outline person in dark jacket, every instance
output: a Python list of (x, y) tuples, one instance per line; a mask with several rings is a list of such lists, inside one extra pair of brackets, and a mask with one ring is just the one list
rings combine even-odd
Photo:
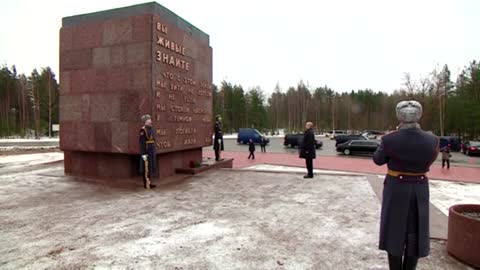
[(422, 107), (419, 102), (413, 100), (399, 102), (396, 107), (396, 114), (400, 123), (398, 130), (383, 136), (379, 147), (374, 154), (373, 161), (378, 165), (387, 164), (388, 170), (384, 182), (380, 226), (379, 249), (387, 251), (390, 270), (412, 270), (416, 268), (418, 258), (428, 256), (430, 248), (429, 227), (429, 186), (427, 174), (431, 165), (435, 160), (438, 154), (439, 139), (435, 136), (422, 130), (418, 123), (422, 114)]
[(151, 183), (151, 177), (156, 176), (156, 151), (154, 131), (152, 127), (152, 121), (150, 115), (146, 114), (141, 117), (141, 121), (142, 121), (144, 125), (141, 129), (139, 133), (139, 142), (141, 158), (140, 163), (140, 172), (143, 178), (144, 188), (147, 189), (153, 188), (156, 186)]
[(254, 144), (252, 139), (250, 139), (249, 142), (249, 151), (250, 153), (248, 157), (249, 160), (252, 156), (252, 159), (255, 159), (255, 154), (254, 156), (255, 148), (255, 144)]
[(266, 146), (267, 142), (265, 137), (262, 136), (260, 143), (261, 148), (261, 152), (266, 152)]
[(304, 178), (313, 178), (313, 161), (316, 157), (315, 138), (312, 128), (313, 128), (313, 123), (311, 122), (307, 122), (305, 126), (306, 130), (305, 130), (303, 139), (300, 152), (300, 158), (304, 158), (306, 162), (307, 171), (307, 175), (304, 176)]
[(221, 152), (222, 151), (224, 151), (223, 132), (223, 130), (222, 119), (220, 115), (217, 115), (215, 124), (214, 129), (214, 139), (213, 148), (215, 152), (215, 160), (218, 161), (220, 160)]

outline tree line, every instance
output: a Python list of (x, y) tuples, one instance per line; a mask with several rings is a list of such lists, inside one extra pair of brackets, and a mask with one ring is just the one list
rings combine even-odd
[(58, 123), (59, 110), (58, 101), (59, 91), (59, 86), (54, 74), (49, 67), (42, 68), (39, 73), (35, 68), (29, 76), (23, 74), (18, 74), (15, 66), (9, 67), (4, 65), (0, 69), (0, 137), (18, 136), (29, 137), (52, 136), (52, 124)]
[(222, 115), (225, 132), (236, 132), (239, 128), (250, 127), (266, 132), (274, 132), (284, 128), (287, 132), (301, 132), (306, 121), (314, 122), (318, 131), (324, 131), (335, 129), (358, 131), (367, 130), (394, 130), (398, 123), (395, 113), (395, 106), (400, 100), (416, 99), (423, 105), (423, 116), (421, 122), (422, 128), (443, 136), (448, 135), (474, 139), (480, 135), (480, 62), (473, 61), (464, 68), (455, 81), (451, 81), (451, 73), (447, 65), (435, 69), (428, 75), (415, 79), (408, 73), (404, 74), (402, 87), (389, 94), (369, 89), (363, 89), (340, 93), (327, 86), (317, 87), (312, 87), (301, 81), (294, 87), (290, 87), (284, 91), (277, 85), (270, 96), (266, 97), (262, 89), (256, 87), (247, 91), (240, 85), (233, 85), (225, 80), (218, 86), (213, 84), (213, 91), (214, 115)]
[[(301, 132), (306, 121), (314, 122), (318, 131), (325, 131), (333, 129), (360, 131), (368, 129), (379, 130), (393, 130), (397, 124), (395, 106), (400, 100), (413, 99), (421, 102), (424, 110), (421, 122), (422, 127), (439, 135), (449, 135), (475, 139), (480, 135), (480, 62), (471, 61), (452, 82), (448, 65), (435, 69), (428, 75), (415, 79), (408, 73), (404, 74), (402, 87), (389, 94), (369, 89), (363, 89), (340, 93), (327, 86), (313, 87), (301, 81), (295, 86), (288, 87), (284, 92), (278, 84), (268, 98), (260, 87), (254, 87), (247, 91), (240, 85), (233, 85), (226, 81), (212, 85), (214, 115), (222, 115), (225, 132), (237, 132), (239, 128), (252, 127), (265, 132), (275, 132), (282, 128), (289, 132)], [(59, 85), (55, 75), (49, 67), (33, 70), (29, 76), (18, 74), (15, 67), (1, 66), (0, 71), (0, 137), (19, 135), (23, 137), (52, 135), (52, 124), (58, 123), (59, 111)]]

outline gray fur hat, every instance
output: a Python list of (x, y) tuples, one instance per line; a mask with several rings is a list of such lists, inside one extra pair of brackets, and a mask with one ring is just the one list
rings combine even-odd
[(146, 114), (142, 116), (141, 119), (142, 123), (145, 123), (146, 120), (151, 119), (151, 116), (148, 114)]
[(423, 110), (422, 109), (422, 105), (417, 101), (413, 100), (409, 100), (407, 101), (403, 101), (399, 102), (396, 106), (396, 115), (398, 120), (403, 123), (415, 123), (419, 122), (422, 115)]

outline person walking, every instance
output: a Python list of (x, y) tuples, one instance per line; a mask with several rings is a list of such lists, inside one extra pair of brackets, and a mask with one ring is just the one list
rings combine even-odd
[(373, 159), (374, 163), (380, 166), (386, 164), (388, 169), (385, 177), (382, 201), (380, 224), (379, 249), (388, 252), (388, 261), (390, 270), (412, 270), (416, 269), (418, 258), (428, 256), (430, 249), (429, 220), (429, 182), (426, 174), (438, 155), (439, 147), (439, 139), (435, 136), (422, 130), (418, 123), (422, 115), (422, 107), (420, 103), (414, 100), (399, 102), (396, 107), (396, 115), (400, 123), (398, 130), (385, 135), (381, 138), (381, 143), (374, 154)]
[(305, 130), (302, 143), (299, 157), (305, 159), (306, 163), (307, 173), (308, 174), (303, 177), (306, 178), (313, 178), (313, 161), (316, 157), (315, 138), (312, 128), (313, 128), (313, 123), (308, 121), (305, 125), (306, 130)]
[(445, 162), (447, 165), (447, 169), (451, 168), (450, 167), (450, 159), (452, 155), (451, 156), (451, 151), (450, 144), (449, 144), (441, 149), (442, 157), (442, 170), (445, 166)]
[(249, 142), (249, 149), (250, 155), (249, 153), (248, 159), (253, 158), (251, 159), (255, 159), (255, 154), (254, 156), (255, 148), (255, 144), (254, 144), (252, 139), (250, 139)]
[(155, 185), (151, 184), (151, 177), (156, 175), (156, 151), (154, 131), (152, 125), (151, 115), (146, 114), (141, 117), (141, 120), (144, 124), (140, 130), (139, 135), (139, 142), (141, 158), (140, 163), (140, 173), (143, 178), (144, 188), (146, 189), (155, 188)]

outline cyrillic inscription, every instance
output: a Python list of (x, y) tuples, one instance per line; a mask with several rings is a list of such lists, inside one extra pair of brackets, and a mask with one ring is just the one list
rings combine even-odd
[(176, 128), (175, 133), (177, 135), (187, 135), (196, 134), (197, 131), (196, 128)]
[(158, 141), (157, 143), (157, 147), (161, 149), (165, 149), (173, 147), (172, 146), (172, 145), (170, 141)]
[(167, 49), (169, 49), (174, 52), (185, 56), (185, 47), (179, 44), (160, 36), (157, 36), (157, 45), (158, 45)]
[(183, 116), (175, 115), (171, 115), (169, 116), (168, 117), (168, 121), (171, 122), (187, 122), (187, 123), (192, 121), (192, 117), (190, 116)]
[(158, 111), (165, 112), (166, 110), (166, 105), (164, 104), (156, 104), (156, 111)]
[(193, 113), (198, 114), (205, 114), (205, 109), (201, 108), (195, 108), (194, 110), (193, 108)]
[(163, 63), (174, 67), (180, 69), (187, 71), (191, 70), (190, 69), (190, 63), (186, 61), (166, 53), (160, 51), (156, 51), (156, 60)]
[(184, 139), (184, 145), (189, 145), (196, 144), (196, 138), (187, 138), (189, 139)]
[(165, 34), (169, 33), (168, 32), (168, 28), (167, 25), (165, 25), (159, 22), (157, 22), (156, 25), (156, 30), (161, 32)]
[(185, 106), (181, 106), (174, 105), (170, 106), (170, 112), (185, 113), (190, 113), (190, 108)]
[(159, 136), (165, 136), (167, 133), (167, 129), (156, 129), (156, 135)]

